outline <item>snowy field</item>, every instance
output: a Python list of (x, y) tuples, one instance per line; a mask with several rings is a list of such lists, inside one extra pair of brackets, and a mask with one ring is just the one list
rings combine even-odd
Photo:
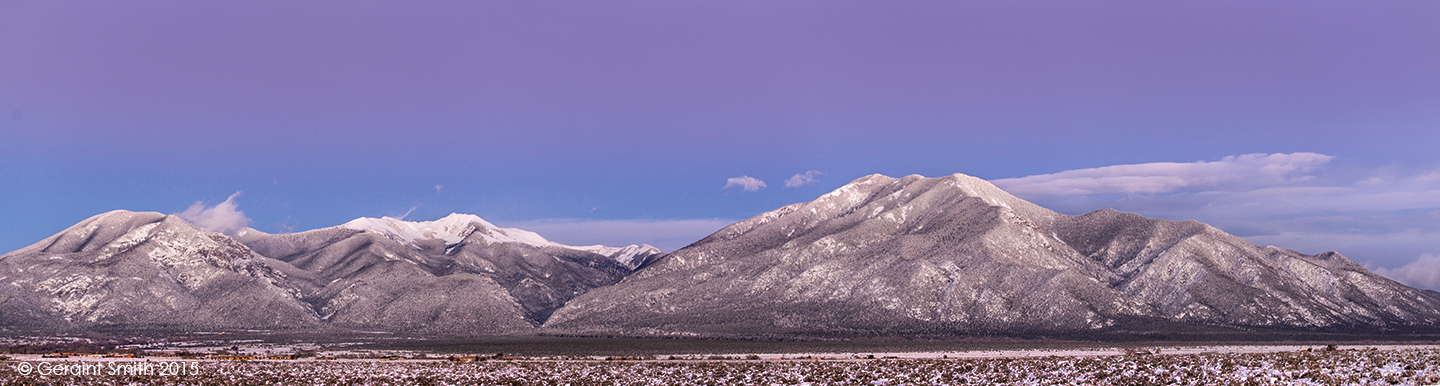
[(166, 361), (166, 357), (129, 360), (86, 358), (49, 359), (25, 354), (0, 362), (0, 385), (44, 384), (99, 385), (130, 384), (233, 385), (301, 384), (306, 385), (679, 385), (959, 385), (1014, 384), (1037, 385), (1137, 385), (1160, 384), (1203, 385), (1308, 385), (1397, 384), (1420, 385), (1440, 383), (1440, 349), (1433, 347), (1379, 347), (1371, 348), (1343, 347), (1337, 351), (1204, 350), (1191, 354), (1182, 349), (1148, 355), (1090, 352), (1064, 356), (997, 355), (946, 359), (892, 358), (888, 355), (819, 359), (793, 355), (766, 359), (604, 360), (490, 360), (475, 362), (453, 362), (445, 360), (407, 360), (181, 361), (182, 375), (110, 375), (104, 366), (92, 374), (40, 375), (38, 369), (45, 363), (53, 373), (57, 365), (100, 364), (113, 368), (125, 364)]

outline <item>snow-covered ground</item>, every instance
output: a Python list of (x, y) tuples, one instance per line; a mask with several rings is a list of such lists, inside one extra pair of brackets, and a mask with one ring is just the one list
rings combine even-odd
[[(855, 359), (853, 354), (845, 354), (843, 359), (819, 360), (789, 353), (786, 359), (668, 360), (493, 360), (460, 363), (441, 360), (403, 360), (207, 361), (179, 366), (187, 372), (170, 375), (124, 375), (92, 374), (50, 376), (35, 374), (41, 363), (69, 363), (120, 359), (92, 358), (48, 359), (24, 355), (0, 362), (0, 384), (50, 384), (99, 385), (140, 383), (149, 384), (217, 385), (228, 384), (363, 384), (386, 385), (438, 384), (574, 385), (626, 384), (663, 385), (686, 384), (717, 385), (965, 385), (976, 384), (1082, 385), (1145, 384), (1226, 385), (1434, 384), (1440, 381), (1440, 348), (1432, 346), (1345, 346), (1334, 352), (1307, 346), (1227, 346), (1223, 347), (1176, 347), (1159, 355), (1116, 355), (1119, 351), (1072, 351), (958, 352), (949, 359), (885, 359), (883, 354), (874, 359)], [(164, 363), (169, 358), (150, 358)], [(1078, 355), (1052, 356), (1064, 352)]]
[[(872, 355), (878, 358), (892, 357), (906, 359), (979, 359), (1063, 357), (1089, 357), (1122, 355), (1144, 353), (1168, 355), (1224, 353), (1225, 354), (1258, 354), (1322, 350), (1327, 347), (1323, 343), (1309, 345), (1247, 345), (1171, 346), (1157, 345), (1126, 347), (1068, 349), (1025, 349), (915, 352), (878, 352), (861, 354), (862, 357)], [(1440, 344), (1418, 345), (1379, 345), (1343, 344), (1336, 347), (1340, 350), (1367, 350), (1372, 348), (1380, 350), (1440, 350)], [(807, 353), (773, 354), (758, 354), (765, 359), (797, 358), (804, 357), (841, 359), (855, 357), (855, 353), (813, 352)]]

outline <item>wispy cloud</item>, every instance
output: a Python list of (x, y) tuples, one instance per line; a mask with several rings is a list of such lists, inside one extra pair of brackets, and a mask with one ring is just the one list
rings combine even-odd
[(633, 244), (650, 244), (667, 252), (671, 252), (699, 240), (724, 227), (733, 224), (737, 220), (723, 219), (626, 220), (548, 219), (517, 222), (496, 222), (500, 226), (517, 228), (535, 232), (552, 241), (563, 244), (580, 246), (591, 245), (623, 246)]
[(238, 231), (247, 227), (252, 221), (241, 211), (237, 210), (236, 198), (241, 194), (237, 192), (230, 196), (224, 201), (212, 207), (208, 206), (203, 202), (196, 202), (184, 211), (176, 214), (180, 218), (184, 219), (206, 230), (233, 235)]
[(739, 177), (728, 178), (726, 185), (721, 189), (727, 189), (733, 187), (740, 187), (746, 191), (757, 191), (762, 188), (766, 187), (766, 183), (759, 179), (743, 175)]
[(286, 234), (294, 232), (298, 225), (298, 221), (291, 216), (286, 216), (286, 218), (274, 223), (270, 227), (272, 233), (279, 234)]
[(1225, 157), (1219, 161), (1186, 163), (1164, 162), (1107, 166), (993, 181), (998, 186), (1014, 194), (1037, 195), (1080, 195), (1114, 193), (1165, 193), (1186, 190), (1240, 190), (1309, 179), (1295, 174), (1308, 171), (1335, 158), (1324, 154), (1301, 152), (1286, 154), (1250, 154)]
[(794, 188), (814, 183), (816, 181), (816, 177), (824, 174), (816, 170), (809, 170), (802, 174), (796, 174), (784, 181), (785, 186), (789, 188)]
[(1434, 290), (1440, 290), (1440, 255), (1424, 254), (1417, 259), (1396, 269), (1378, 268), (1373, 269), (1374, 272), (1410, 286)]
[(1109, 207), (1148, 216), (1176, 220), (1197, 219), (1261, 245), (1273, 245), (1312, 254), (1331, 250), (1338, 251), (1356, 261), (1385, 270), (1383, 274), (1394, 275), (1420, 255), (1440, 250), (1440, 170), (1401, 170), (1397, 167), (1358, 168), (1352, 165), (1344, 168), (1330, 164), (1334, 157), (1313, 153), (1253, 154), (1226, 157), (1218, 161), (1186, 163), (1152, 163), (1108, 166), (994, 181), (996, 185), (1030, 201), (1071, 215)]

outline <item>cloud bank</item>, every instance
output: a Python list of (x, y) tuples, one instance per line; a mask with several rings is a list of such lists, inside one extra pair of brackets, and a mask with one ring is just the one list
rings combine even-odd
[(1435, 290), (1440, 290), (1440, 255), (1423, 254), (1418, 259), (1396, 269), (1379, 268), (1373, 269), (1374, 272), (1410, 286)]
[(208, 208), (204, 202), (197, 201), (184, 211), (175, 215), (209, 231), (233, 235), (238, 231), (247, 227), (252, 221), (241, 211), (237, 210), (235, 200), (241, 193), (237, 192), (229, 196), (225, 201)]
[(739, 177), (728, 178), (726, 185), (721, 189), (727, 189), (733, 187), (740, 187), (746, 191), (757, 191), (762, 188), (766, 187), (765, 182), (756, 178), (743, 175)]
[(1309, 171), (1335, 157), (1314, 153), (1299, 152), (1287, 154), (1249, 154), (1225, 157), (1219, 161), (1183, 163), (1166, 162), (1120, 165), (1064, 171), (1059, 173), (995, 180), (994, 184), (1016, 195), (1081, 195), (1115, 193), (1165, 193), (1186, 190), (1238, 190), (1310, 179), (1305, 176), (1293, 176), (1297, 173)]
[(796, 174), (784, 181), (785, 186), (789, 188), (794, 188), (814, 183), (816, 180), (816, 176), (822, 175), (824, 174), (816, 170), (810, 170), (802, 174)]

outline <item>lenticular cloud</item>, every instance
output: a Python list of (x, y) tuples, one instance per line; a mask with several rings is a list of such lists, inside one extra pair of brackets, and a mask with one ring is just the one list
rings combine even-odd
[(235, 199), (241, 193), (237, 192), (230, 196), (223, 202), (211, 207), (207, 207), (204, 202), (196, 202), (184, 211), (175, 215), (207, 230), (232, 235), (248, 226), (252, 221), (245, 216), (244, 211), (238, 211)]
[(1184, 163), (1164, 162), (1108, 166), (1096, 168), (1071, 170), (1057, 173), (991, 181), (996, 185), (1015, 195), (1082, 195), (1116, 193), (1131, 193), (1150, 194), (1192, 190), (1240, 190), (1305, 179), (1309, 176), (1296, 176), (1331, 160), (1333, 156), (1304, 152), (1286, 154), (1249, 154), (1225, 157), (1219, 161)]

